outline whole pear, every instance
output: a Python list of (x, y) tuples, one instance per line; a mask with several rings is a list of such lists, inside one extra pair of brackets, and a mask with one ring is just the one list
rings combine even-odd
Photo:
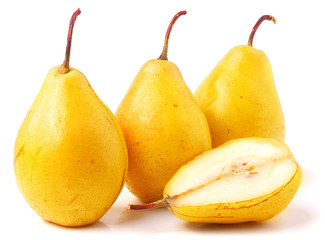
[(211, 138), (207, 121), (203, 113), (200, 109), (192, 94), (185, 83), (179, 70), (175, 64), (167, 60), (167, 51), (169, 35), (172, 27), (177, 18), (187, 12), (181, 10), (173, 19), (168, 28), (163, 51), (160, 57), (156, 60), (150, 60), (144, 64), (138, 73), (121, 103), (117, 109), (116, 116), (124, 134), (128, 149), (129, 159), (129, 167), (126, 182), (126, 184), (132, 193), (145, 202), (150, 202), (162, 198), (165, 185), (177, 170), (185, 163), (201, 152), (211, 148)]
[(22, 194), (29, 205), (45, 220), (64, 226), (83, 226), (95, 222), (103, 216), (115, 201), (123, 186), (127, 167), (127, 151), (123, 134), (114, 116), (96, 94), (83, 74), (79, 71), (69, 66), (69, 61), (72, 32), (75, 20), (80, 13), (79, 8), (73, 15), (70, 22), (66, 57), (63, 65), (53, 67), (49, 72), (38, 95), (21, 126), (17, 137), (14, 152), (14, 169), (17, 183)]
[(274, 138), (281, 141), (285, 140), (285, 122), (275, 85), (271, 66), (265, 53), (252, 47), (252, 44), (255, 32), (263, 20), (272, 20), (275, 24), (275, 19), (269, 15), (264, 15), (259, 20), (254, 27), (249, 39), (248, 45), (242, 45), (232, 48), (223, 58), (200, 85), (194, 95), (208, 121), (211, 134), (213, 148), (216, 147), (229, 140), (244, 137), (263, 137)]

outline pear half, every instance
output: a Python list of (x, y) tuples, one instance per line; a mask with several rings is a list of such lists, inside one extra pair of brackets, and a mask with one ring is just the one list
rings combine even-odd
[(255, 138), (245, 138), (229, 141), (217, 148), (204, 152), (180, 168), (166, 186), (164, 192), (164, 199), (151, 204), (137, 205), (130, 205), (130, 209), (141, 209), (161, 207), (168, 207), (173, 214), (182, 219), (194, 222), (225, 223), (238, 223), (252, 221), (260, 221), (268, 219), (280, 213), (291, 201), (300, 185), (302, 174), (301, 169), (287, 146), (283, 143), (274, 139), (253, 137)]

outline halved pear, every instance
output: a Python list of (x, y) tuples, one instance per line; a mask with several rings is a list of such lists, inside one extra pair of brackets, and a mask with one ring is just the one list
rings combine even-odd
[(173, 214), (182, 219), (194, 222), (227, 223), (238, 223), (252, 221), (260, 221), (268, 219), (278, 214), (289, 204), (299, 187), (302, 176), (301, 169), (287, 146), (278, 140), (267, 138), (244, 138), (229, 141), (217, 148), (204, 152), (180, 168), (166, 186), (164, 190), (164, 199), (150, 204), (136, 205), (130, 205), (130, 209), (144, 209), (162, 207), (168, 207)]

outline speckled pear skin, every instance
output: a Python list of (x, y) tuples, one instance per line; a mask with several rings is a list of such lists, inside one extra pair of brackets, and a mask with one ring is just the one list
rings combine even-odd
[(186, 85), (178, 68), (174, 63), (164, 60), (150, 60), (142, 66), (117, 110), (116, 116), (124, 134), (128, 149), (129, 159), (129, 168), (126, 183), (132, 193), (145, 202), (151, 202), (162, 198), (165, 185), (168, 181), (179, 168), (188, 161), (200, 153), (211, 148), (211, 139), (207, 121), (203, 113), (200, 109), (194, 97)]
[(227, 141), (238, 138), (251, 137), (257, 137), (274, 138), (280, 141), (285, 141), (285, 122), (283, 113), (275, 86), (271, 65), (265, 53), (250, 46), (242, 45), (232, 48), (209, 74), (194, 93), (195, 97), (206, 117), (208, 121), (212, 139), (213, 147), (216, 147)]
[(31, 107), (20, 128), (16, 141), (14, 153), (14, 169), (17, 183), (22, 194), (29, 205), (45, 220), (65, 226), (81, 226), (90, 224), (100, 219), (113, 204), (123, 187), (126, 175), (128, 160), (126, 145), (122, 132), (115, 117), (98, 97), (83, 74), (72, 67), (68, 73), (62, 74), (58, 71), (59, 65), (50, 70), (35, 101)]

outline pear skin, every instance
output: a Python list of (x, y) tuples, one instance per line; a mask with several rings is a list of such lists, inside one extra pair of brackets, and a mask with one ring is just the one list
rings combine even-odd
[(123, 131), (125, 139), (127, 144), (129, 156), (129, 168), (127, 178), (127, 186), (136, 196), (145, 202), (154, 201), (162, 197), (164, 186), (173, 175), (179, 167), (192, 158), (203, 151), (211, 148), (211, 141), (207, 122), (203, 114), (200, 110), (191, 92), (186, 86), (176, 65), (168, 61), (158, 60), (150, 60), (141, 68), (116, 112), (116, 116)]
[(117, 110), (116, 116), (124, 134), (128, 149), (129, 159), (129, 166), (126, 183), (131, 192), (140, 199), (145, 202), (149, 202), (157, 200), (163, 197), (163, 190), (167, 182), (182, 165), (195, 156), (206, 150), (211, 148), (211, 138), (207, 121), (203, 113), (200, 109), (191, 92), (186, 85), (178, 68), (174, 63), (167, 61), (167, 49), (165, 43), (163, 53), (159, 59), (155, 60), (150, 60), (142, 66)]
[(223, 58), (200, 85), (194, 95), (208, 121), (211, 134), (213, 148), (223, 143), (232, 139), (247, 137), (257, 137), (274, 138), (280, 141), (285, 141), (285, 123), (283, 114), (274, 81), (271, 65), (265, 53), (252, 47), (252, 43), (255, 32), (257, 28), (264, 19), (273, 20), (269, 15), (264, 15), (258, 22), (253, 29), (248, 45), (242, 45), (232, 48)]
[[(95, 222), (103, 216), (115, 201), (123, 187), (127, 170), (128, 158), (126, 146), (123, 134), (117, 121), (112, 113), (98, 97), (83, 74), (68, 65), (69, 59), (63, 65), (54, 67), (50, 70), (35, 101), (32, 105), (19, 130), (14, 151), (14, 168), (17, 184), (27, 203), (45, 220), (64, 226), (83, 226)], [(73, 16), (81, 14), (79, 8)]]

